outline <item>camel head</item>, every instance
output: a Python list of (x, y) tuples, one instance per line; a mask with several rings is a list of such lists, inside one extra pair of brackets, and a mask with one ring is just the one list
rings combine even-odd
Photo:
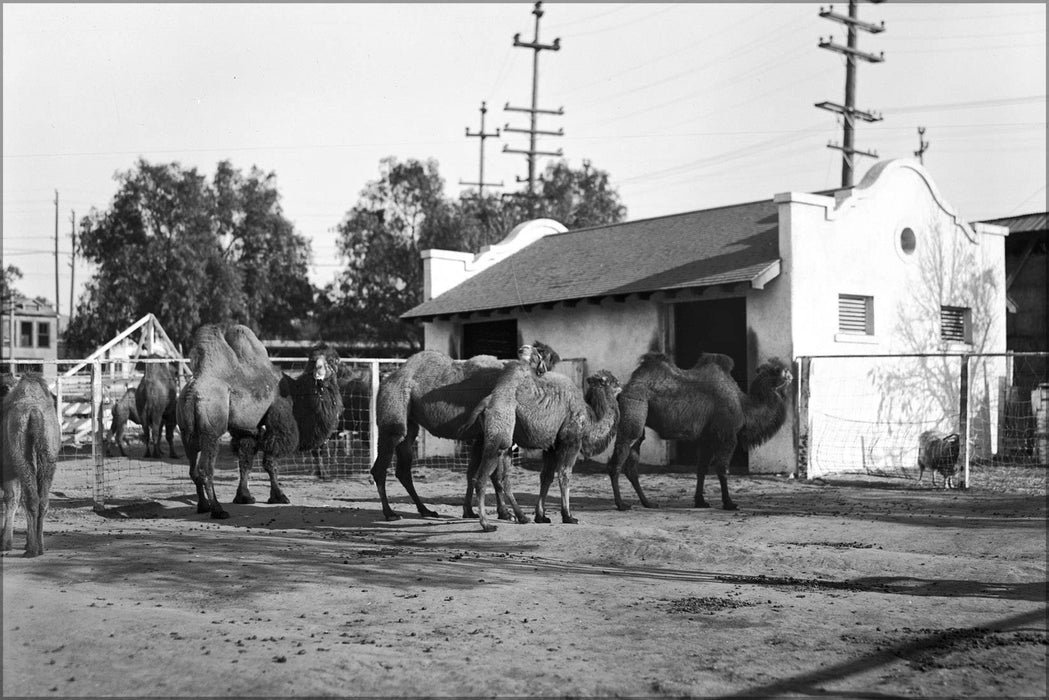
[(310, 351), (307, 370), (311, 372), (316, 383), (320, 385), (329, 379), (337, 377), (340, 363), (340, 358), (336, 351), (326, 344), (322, 344), (315, 347)]
[(781, 360), (777, 357), (773, 357), (758, 367), (754, 381), (754, 385), (760, 383), (781, 395), (783, 395), (793, 380), (793, 376), (788, 366)]
[(536, 339), (531, 346), (524, 346), (532, 349), (532, 357), (531, 362), (538, 377), (541, 376), (553, 368), (560, 360), (560, 355), (549, 346)]
[(539, 341), (534, 341), (533, 345), (524, 345), (519, 348), (518, 353), (518, 359), (530, 365), (536, 376), (542, 376), (548, 371), (554, 367), (560, 359), (559, 355), (550, 347)]
[(610, 389), (613, 399), (622, 391), (622, 386), (616, 377), (609, 370), (600, 370), (594, 374), (587, 377), (586, 381), (588, 388), (598, 390), (605, 386)]

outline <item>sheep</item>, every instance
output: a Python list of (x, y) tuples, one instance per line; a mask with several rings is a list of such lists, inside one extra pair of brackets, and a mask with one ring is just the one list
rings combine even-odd
[(919, 438), (919, 450), (917, 463), (919, 470), (919, 484), (926, 468), (932, 472), (931, 477), (935, 488), (935, 474), (940, 473), (944, 478), (944, 489), (954, 488), (954, 476), (958, 468), (957, 463), (960, 451), (960, 435), (956, 433), (947, 434), (932, 430), (922, 432)]

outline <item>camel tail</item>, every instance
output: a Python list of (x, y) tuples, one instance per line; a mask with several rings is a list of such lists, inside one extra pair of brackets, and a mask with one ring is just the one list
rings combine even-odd
[(26, 433), (27, 438), (25, 446), (25, 463), (34, 472), (34, 476), (38, 476), (53, 465), (54, 457), (47, 441), (48, 431), (43, 413), (39, 408), (32, 408), (28, 417)]

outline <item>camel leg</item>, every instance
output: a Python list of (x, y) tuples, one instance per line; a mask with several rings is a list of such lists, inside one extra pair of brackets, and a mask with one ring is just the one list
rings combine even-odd
[(166, 439), (169, 446), (169, 455), (171, 459), (177, 459), (180, 457), (177, 453), (174, 446), (174, 436), (175, 424), (173, 420), (165, 425)]
[(203, 445), (197, 463), (199, 470), (198, 474), (202, 480), (205, 499), (204, 503), (210, 505), (211, 519), (225, 519), (229, 517), (229, 513), (223, 509), (215, 493), (213, 480), (214, 468), (218, 454), (217, 438), (213, 441), (208, 439)]
[(553, 452), (548, 451), (543, 451), (543, 465), (540, 476), (540, 490), (539, 495), (535, 509), (534, 522), (544, 524), (550, 523), (550, 519), (545, 515), (545, 500), (553, 480), (556, 469)]
[[(727, 480), (727, 470), (728, 464), (735, 449), (736, 441), (734, 435), (731, 439), (722, 441), (710, 449), (711, 458), (709, 464), (713, 465), (719, 482), (723, 510), (736, 510), (737, 506), (730, 498)], [(701, 456), (697, 470), (697, 484), (695, 496), (694, 507), (701, 508), (710, 507), (704, 498), (703, 491), (705, 476), (707, 469), (707, 463), (702, 457), (705, 451), (701, 442), (699, 450)]]
[[(505, 450), (491, 444), (484, 445), (482, 461), (475, 478), (475, 487), (478, 515), (483, 532), (494, 532), (498, 527), (489, 521), (486, 511), (485, 502), (486, 489), (488, 481), (493, 479), (493, 476), (498, 469), (504, 455)], [(499, 480), (495, 478), (494, 483)]]
[(0, 538), (0, 551), (10, 551), (13, 547), (13, 529), (14, 521), (20, 501), (20, 495), (21, 485), (17, 477), (3, 482), (4, 520), (2, 538)]
[(470, 443), (467, 470), (466, 489), (463, 505), (463, 519), (476, 519), (478, 516), (473, 507), (474, 495), (474, 484), (476, 476), (479, 470), (483, 452), (483, 440), (479, 439), (475, 439)]
[(237, 444), (239, 475), (239, 483), (233, 503), (238, 504), (256, 504), (256, 499), (251, 495), (249, 487), (249, 477), (258, 447), (255, 437), (245, 437), (237, 440)]
[(26, 539), (26, 546), (23, 556), (28, 558), (40, 555), (42, 551), (38, 537), (40, 529), (39, 522), (42, 518), (40, 497), (38, 486), (31, 473), (22, 474), (22, 499), (27, 518)]
[(426, 507), (416, 492), (412, 476), (411, 466), (414, 455), (414, 447), (419, 428), (417, 424), (411, 423), (408, 427), (406, 437), (396, 448), (397, 461), (396, 466), (396, 476), (415, 504), (419, 514), (424, 517), (438, 518), (440, 514)]
[(49, 500), (50, 488), (53, 477), (53, 465), (50, 469), (45, 466), (42, 468), (38, 465), (37, 483), (36, 488), (39, 501), (35, 525), (36, 537), (35, 535), (36, 551), (36, 555), (31, 555), (27, 552), (25, 556), (31, 556), (42, 555), (44, 552), (43, 537), (44, 525), (49, 506)]
[[(531, 522), (530, 518), (526, 515), (519, 505), (513, 492), (509, 474), (512, 463), (511, 450), (503, 455), (497, 468), (492, 477), (492, 482), (496, 495), (498, 518), (502, 520), (511, 520), (510, 512), (514, 513), (512, 518), (519, 524), (526, 524)], [(509, 511), (506, 505), (509, 504)]]
[(571, 515), (570, 506), (570, 478), (578, 450), (576, 445), (558, 455), (557, 475), (561, 498), (561, 512), (563, 524), (577, 524), (578, 520)]
[(378, 452), (376, 460), (370, 472), (371, 477), (375, 484), (380, 497), (384, 516), (387, 521), (401, 519), (399, 515), (395, 513), (389, 505), (386, 488), (386, 479), (389, 466), (394, 455), (395, 447), (404, 440), (405, 431), (398, 426), (391, 429), (380, 430), (378, 444)]
[[(514, 516), (519, 523), (528, 523), (529, 519), (518, 506), (509, 484), (508, 467), (511, 460), (507, 457), (505, 466), (499, 466), (492, 475), (493, 488), (496, 494), (497, 517), (501, 520), (511, 520), (510, 513), (507, 509), (506, 504), (507, 494), (512, 505)], [(480, 466), (483, 450), (483, 440), (477, 439), (471, 443), (467, 469), (467, 483), (463, 506), (463, 519), (475, 519), (479, 517), (473, 509), (475, 479)]]
[(195, 486), (197, 495), (197, 513), (204, 513), (210, 511), (210, 504), (205, 493), (205, 481), (198, 465), (199, 450), (187, 445), (186, 448), (186, 454), (189, 465), (189, 475)]
[(648, 407), (646, 402), (622, 400), (620, 404), (623, 414), (613, 452), (608, 464), (615, 502), (618, 510), (630, 510), (630, 505), (624, 502), (620, 493), (619, 482), (620, 470), (624, 471), (643, 506), (647, 508), (657, 508), (657, 504), (647, 499), (640, 484), (637, 468), (640, 455), (640, 449), (645, 437), (645, 425)]
[(331, 478), (326, 466), (326, 455), (322, 455), (322, 448), (317, 448), (310, 450), (311, 459), (314, 469), (314, 476), (321, 480), (328, 480)]
[(148, 422), (148, 427), (146, 431), (146, 458), (160, 458), (159, 442), (161, 438), (161, 421), (159, 417), (154, 419), (152, 417)]
[(264, 452), (262, 461), (263, 467), (269, 476), (270, 480), (270, 496), (267, 503), (274, 504), (288, 504), (291, 502), (282, 490), (278, 479), (277, 472), (276, 459), (271, 455)]

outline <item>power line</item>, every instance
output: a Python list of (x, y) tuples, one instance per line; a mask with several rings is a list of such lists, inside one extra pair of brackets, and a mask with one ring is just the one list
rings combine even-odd
[[(558, 115), (564, 115), (563, 107), (556, 110), (542, 109), (538, 108), (538, 68), (540, 52), (545, 50), (556, 51), (560, 50), (560, 38), (555, 38), (552, 44), (543, 44), (539, 42), (539, 23), (543, 14), (541, 1), (537, 1), (532, 14), (535, 15), (534, 37), (532, 42), (521, 42), (519, 33), (514, 35), (513, 46), (533, 50), (532, 98), (530, 108), (512, 107), (507, 103), (503, 110), (530, 113), (530, 127), (526, 129), (515, 128), (505, 124), (503, 131), (529, 134), (529, 146), (528, 150), (511, 149), (505, 144), (502, 152), (523, 154), (527, 156), (528, 169), (527, 184), (527, 196), (535, 201), (536, 155), (546, 155), (558, 157), (564, 154), (561, 149), (553, 152), (537, 150), (536, 141), (538, 135), (563, 136), (563, 128), (559, 128), (557, 132), (540, 130), (536, 127), (539, 113)], [(517, 182), (525, 181), (518, 177)]]
[(877, 56), (859, 51), (857, 47), (857, 30), (862, 30), (872, 33), (884, 32), (884, 22), (878, 25), (858, 20), (856, 0), (849, 0), (849, 14), (845, 16), (833, 12), (833, 6), (826, 10), (820, 8), (819, 17), (844, 24), (847, 28), (847, 44), (844, 46), (834, 43), (831, 37), (825, 41), (821, 38), (818, 44), (820, 48), (830, 50), (844, 55), (846, 59), (846, 77), (844, 106), (828, 101), (816, 103), (816, 107), (836, 113), (843, 117), (843, 142), (841, 146), (830, 142), (827, 147), (842, 151), (842, 187), (847, 188), (853, 186), (854, 165), (853, 156), (858, 155), (877, 157), (876, 153), (857, 150), (854, 146), (854, 122), (857, 117), (866, 122), (880, 121), (882, 116), (856, 109), (855, 104), (856, 60), (860, 59), (873, 63), (882, 62), (885, 58), (883, 53)]

